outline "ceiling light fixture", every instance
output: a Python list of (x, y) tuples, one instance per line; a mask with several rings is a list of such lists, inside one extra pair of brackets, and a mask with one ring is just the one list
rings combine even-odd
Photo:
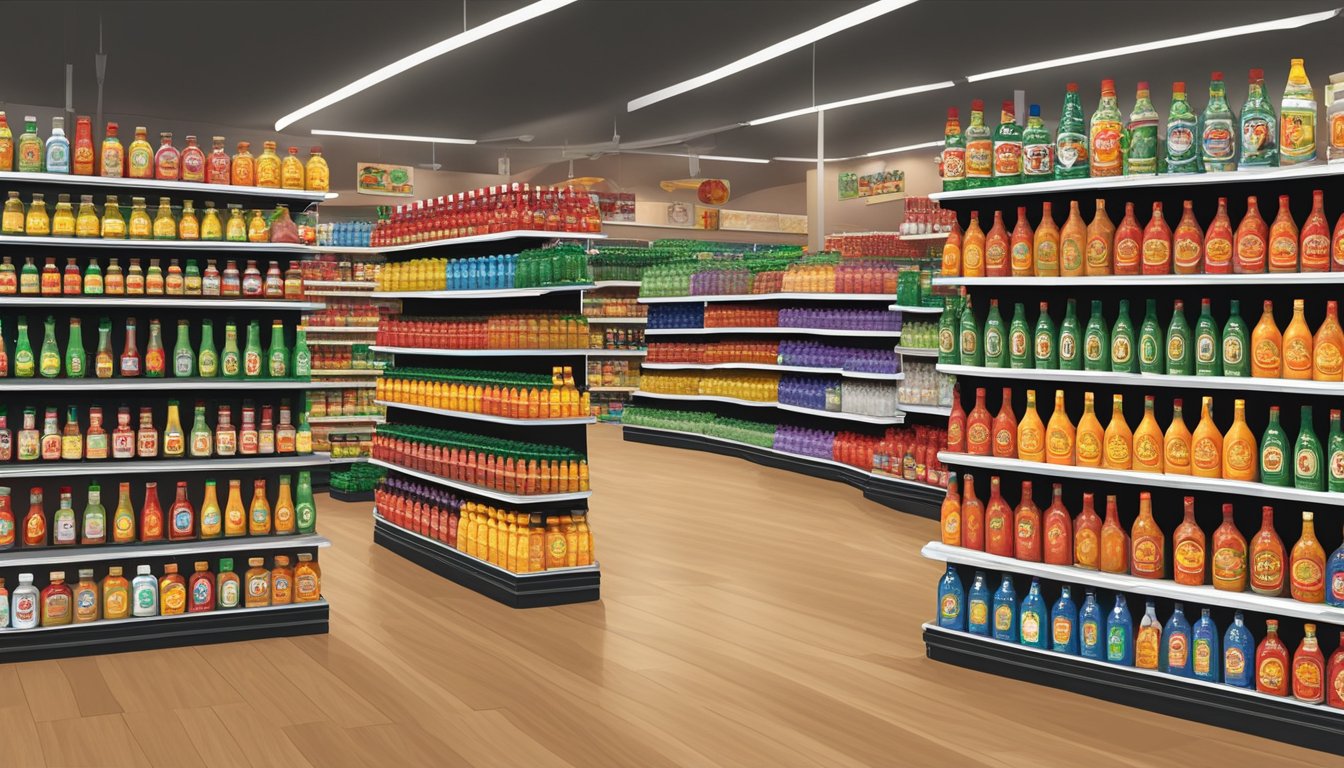
[(473, 145), (478, 141), (474, 139), (469, 139), (408, 135), (358, 132), (318, 129), (312, 129), (310, 134), (315, 135), (332, 136), (414, 142), (437, 144), (441, 143), (446, 144)]
[(570, 4), (576, 0), (539, 0), (520, 9), (503, 15), (402, 58), (371, 73), (277, 120), (274, 129), (279, 131), (299, 120), (345, 99), (427, 61), (509, 28), (556, 10)]
[[(789, 162), (798, 162), (814, 164), (818, 162), (818, 158), (800, 157), (773, 157), (771, 160)], [(855, 156), (835, 158), (824, 158), (824, 162), (829, 163), (842, 162), (857, 159), (864, 156)]]
[(943, 146), (945, 141), (940, 139), (933, 141), (882, 150), (866, 153), (865, 157), (872, 157), (915, 150)]
[(914, 3), (917, 0), (879, 0), (806, 31), (769, 46), (709, 72), (629, 101), (626, 110), (631, 112), (704, 86), (743, 71), (838, 33)]
[(967, 82), (976, 82), (1005, 76), (1132, 54), (1262, 32), (1293, 29), (1327, 20), (1338, 16), (1344, 9), (1338, 8), (1332, 10), (1244, 25), (1099, 51), (1054, 59), (967, 76)]
[(746, 125), (755, 126), (804, 115), (833, 110), (865, 103), (896, 98), (909, 95), (952, 87), (957, 84), (953, 81), (942, 81), (933, 83), (897, 89), (823, 104), (799, 109), (749, 121)]
[(631, 154), (686, 158), (695, 157), (704, 160), (758, 164), (769, 164), (769, 159), (689, 153), (659, 152), (652, 151), (619, 149), (615, 151), (621, 154)]

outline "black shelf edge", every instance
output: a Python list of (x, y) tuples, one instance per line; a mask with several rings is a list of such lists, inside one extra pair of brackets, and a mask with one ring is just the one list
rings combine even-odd
[(957, 666), (1068, 691), (1116, 703), (1338, 755), (1344, 755), (1344, 712), (1300, 706), (1288, 700), (1244, 694), (1225, 686), (1201, 684), (1166, 675), (1146, 674), (1127, 667), (1096, 663), (977, 638), (966, 634), (925, 627), (923, 634), (927, 658)]
[(40, 632), (0, 632), (0, 663), (6, 663), (146, 650), (313, 634), (326, 634), (329, 630), (329, 604), (323, 600), (313, 603), (270, 609), (244, 609), (208, 612), (154, 620), (103, 621)]
[(333, 499), (344, 502), (371, 502), (374, 498), (374, 491), (348, 492), (342, 491), (335, 489), (329, 487), (327, 493)]
[(744, 459), (759, 464), (814, 477), (846, 483), (861, 490), (866, 498), (894, 510), (936, 520), (940, 518), (941, 506), (946, 490), (933, 486), (923, 486), (883, 480), (869, 476), (857, 469), (851, 469), (819, 463), (802, 456), (794, 457), (747, 446), (721, 442), (693, 434), (646, 430), (630, 425), (623, 425), (623, 436), (626, 441), (709, 452)]
[(436, 545), (421, 539), (383, 520), (374, 518), (374, 543), (436, 574), (513, 608), (533, 608), (595, 601), (600, 599), (600, 572), (596, 570), (518, 577), (478, 562), (444, 545)]

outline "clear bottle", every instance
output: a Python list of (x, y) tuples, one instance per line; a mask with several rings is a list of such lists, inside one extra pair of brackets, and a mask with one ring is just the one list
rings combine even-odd
[(1212, 75), (1209, 90), (1209, 101), (1200, 118), (1201, 163), (1205, 172), (1234, 171), (1237, 166), (1237, 120), (1227, 101), (1222, 71), (1214, 71)]
[(1198, 117), (1188, 102), (1185, 83), (1178, 81), (1173, 84), (1172, 102), (1169, 113), (1166, 130), (1166, 173), (1194, 173), (1202, 171)]
[(52, 132), (46, 141), (45, 148), (45, 169), (46, 173), (65, 174), (70, 174), (70, 143), (64, 131), (64, 117), (54, 117), (52, 121)]
[(10, 617), (13, 629), (29, 629), (37, 627), (40, 622), (40, 592), (33, 584), (33, 573), (20, 573), (18, 577), (19, 586), (15, 588), (11, 596), (12, 609)]
[(136, 617), (146, 617), (158, 615), (159, 603), (159, 581), (152, 575), (150, 565), (137, 565), (137, 576), (132, 580), (131, 589), (131, 597), (132, 615)]
[(1154, 175), (1158, 169), (1158, 147), (1157, 136), (1160, 117), (1151, 101), (1148, 82), (1140, 81), (1137, 86), (1136, 100), (1127, 128), (1129, 139), (1128, 151), (1125, 155), (1125, 175)]
[(1242, 152), (1238, 165), (1241, 169), (1264, 167), (1278, 166), (1278, 136), (1279, 132), (1275, 110), (1266, 97), (1264, 90), (1264, 73), (1262, 69), (1254, 68), (1249, 71), (1248, 95), (1240, 114), (1240, 128)]
[(1054, 146), (1053, 141), (1041, 118), (1040, 105), (1032, 104), (1029, 108), (1027, 125), (1022, 132), (1022, 165), (1024, 182), (1051, 180), (1054, 175)]
[(1317, 104), (1314, 91), (1305, 71), (1303, 59), (1295, 58), (1291, 60), (1289, 74), (1282, 101), (1280, 119), (1280, 165), (1284, 166), (1312, 162), (1316, 160), (1316, 138)]

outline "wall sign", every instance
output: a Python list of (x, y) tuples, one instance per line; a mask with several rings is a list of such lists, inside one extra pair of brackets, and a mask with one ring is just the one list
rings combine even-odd
[(904, 172), (900, 170), (888, 170), (882, 172), (861, 175), (850, 172), (840, 174), (838, 179), (839, 199), (844, 200), (882, 195), (895, 195), (899, 196), (904, 194)]
[(413, 167), (380, 163), (358, 163), (356, 172), (357, 184), (357, 192), (362, 194), (414, 197)]

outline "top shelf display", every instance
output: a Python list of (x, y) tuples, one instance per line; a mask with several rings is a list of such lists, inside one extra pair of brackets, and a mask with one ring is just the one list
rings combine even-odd
[(143, 190), (147, 192), (184, 192), (202, 195), (202, 199), (211, 195), (223, 197), (242, 196), (281, 200), (309, 202), (322, 202), (337, 198), (337, 193), (326, 191), (315, 191), (186, 181), (76, 175), (38, 172), (0, 171), (0, 188), (7, 184), (23, 184), (66, 187), (81, 190), (101, 189), (114, 190)]

